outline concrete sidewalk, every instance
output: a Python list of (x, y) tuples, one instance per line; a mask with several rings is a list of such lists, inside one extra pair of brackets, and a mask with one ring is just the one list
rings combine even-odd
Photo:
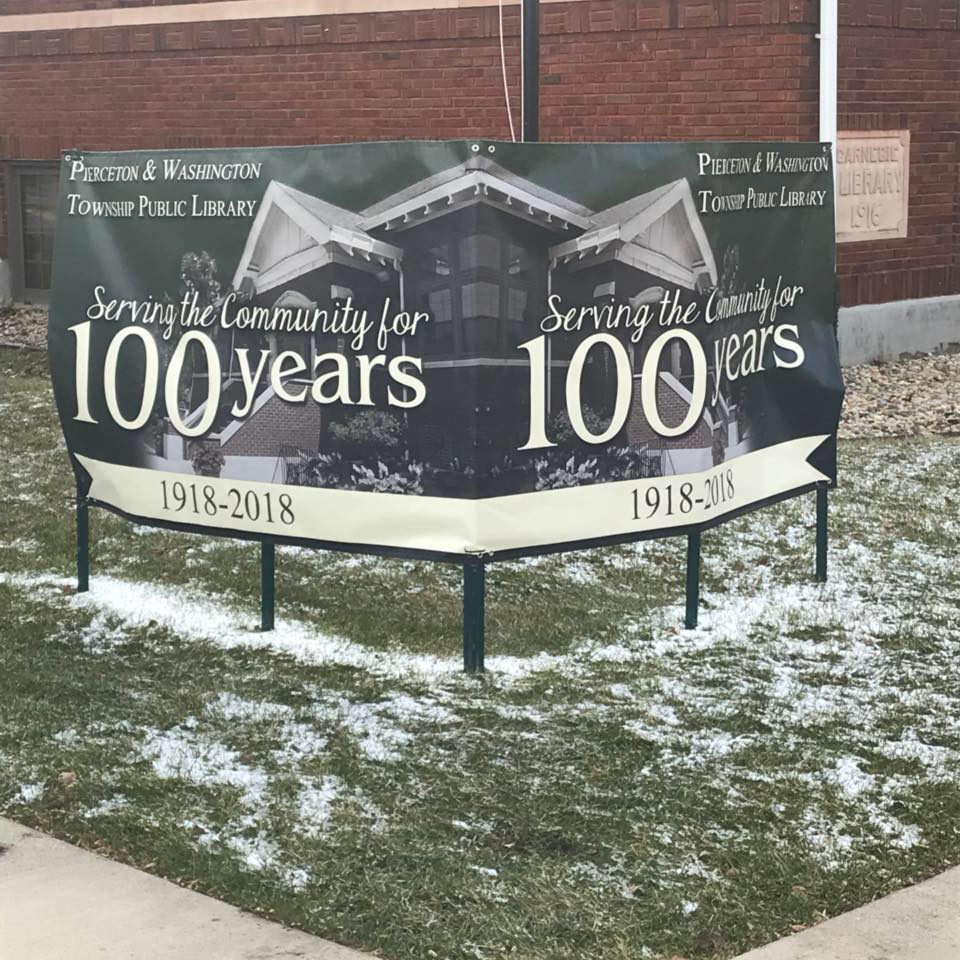
[(928, 881), (905, 889), (795, 935), (742, 955), (736, 960), (958, 960), (960, 956), (960, 868), (954, 868)]
[(193, 892), (133, 868), (109, 860), (0, 818), (0, 859), (0, 960), (215, 960), (370, 960), (370, 956), (254, 917), (214, 899)]
[[(214, 899), (190, 891), (136, 869), (111, 861), (0, 818), (0, 960), (218, 960), (373, 960), (368, 955), (253, 917)], [(928, 881), (741, 956), (738, 960), (958, 960), (960, 956), (960, 867)]]

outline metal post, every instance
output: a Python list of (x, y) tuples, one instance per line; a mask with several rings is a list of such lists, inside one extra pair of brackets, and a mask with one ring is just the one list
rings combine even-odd
[(825, 484), (817, 488), (816, 528), (816, 581), (822, 583), (827, 582), (828, 519), (828, 488)]
[(539, 75), (540, 71), (539, 56), (539, 0), (522, 0), (521, 31), (522, 109), (521, 136), (523, 142), (537, 142), (539, 138)]
[(87, 500), (78, 494), (76, 505), (77, 561), (77, 592), (89, 592), (89, 509)]
[(484, 673), (485, 617), (485, 564), (481, 561), (467, 561), (463, 568), (463, 639), (464, 671), (468, 673)]
[(261, 542), (261, 631), (273, 631), (275, 623), (275, 544), (273, 540), (266, 539)]
[(838, 98), (838, 0), (820, 0), (819, 49), (819, 141), (830, 143), (833, 153), (831, 168), (835, 170), (837, 130)]
[(695, 531), (688, 534), (687, 544), (686, 597), (685, 624), (686, 629), (696, 629), (698, 622), (700, 578), (701, 531)]

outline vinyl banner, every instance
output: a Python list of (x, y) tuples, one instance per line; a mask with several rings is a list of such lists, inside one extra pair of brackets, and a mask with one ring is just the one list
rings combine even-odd
[(430, 556), (514, 555), (557, 547), (661, 535), (702, 527), (836, 478), (835, 442), (843, 391), (835, 334), (833, 174), (829, 146), (797, 143), (535, 144), (407, 141), (290, 148), (64, 154), (62, 165), (49, 336), (50, 364), (58, 409), (82, 496), (142, 522), (303, 543)]

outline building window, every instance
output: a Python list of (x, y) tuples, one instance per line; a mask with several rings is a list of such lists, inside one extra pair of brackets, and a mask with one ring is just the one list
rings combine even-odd
[(463, 284), (461, 288), (463, 331), (463, 351), (469, 355), (498, 350), (498, 328), (501, 294), (500, 284), (487, 281), (475, 281)]
[(51, 282), (57, 187), (57, 176), (44, 173), (30, 173), (20, 175), (21, 220), (23, 259), (23, 285), (26, 290), (49, 290)]
[(16, 163), (9, 166), (7, 181), (8, 188), (7, 223), (14, 298), (31, 302), (46, 300), (51, 285), (54, 236), (58, 187), (58, 164)]
[[(415, 228), (406, 246), (405, 267), (409, 305), (428, 311), (431, 320), (424, 328), (422, 349), (429, 358), (448, 357), (453, 358), (501, 356), (508, 351), (510, 356), (517, 345), (530, 337), (536, 322), (529, 309), (544, 300), (547, 268), (545, 252), (550, 240), (539, 228), (531, 227), (508, 214), (481, 209), (455, 212)], [(443, 233), (449, 240), (445, 243), (436, 243)]]
[(431, 331), (433, 347), (439, 354), (451, 354), (454, 350), (454, 337), (452, 319), (452, 300), (451, 291), (447, 288), (441, 288), (428, 294), (429, 313), (432, 321), (432, 327)]
[(468, 270), (484, 268), (496, 270), (501, 268), (501, 244), (499, 239), (489, 234), (477, 233), (462, 238), (460, 242), (460, 270)]
[(428, 299), (431, 317), (434, 323), (439, 324), (448, 324), (452, 321), (451, 304), (451, 294), (450, 290), (445, 288), (430, 293)]

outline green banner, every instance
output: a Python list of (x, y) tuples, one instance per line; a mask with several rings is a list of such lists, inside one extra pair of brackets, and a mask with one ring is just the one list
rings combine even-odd
[(506, 555), (697, 529), (836, 478), (835, 441), (843, 390), (836, 346), (833, 181), (829, 146), (797, 143), (535, 144), (406, 141), (291, 148), (67, 154), (63, 158), (48, 344), (57, 403), (82, 495), (142, 522), (297, 542), (431, 556)]

